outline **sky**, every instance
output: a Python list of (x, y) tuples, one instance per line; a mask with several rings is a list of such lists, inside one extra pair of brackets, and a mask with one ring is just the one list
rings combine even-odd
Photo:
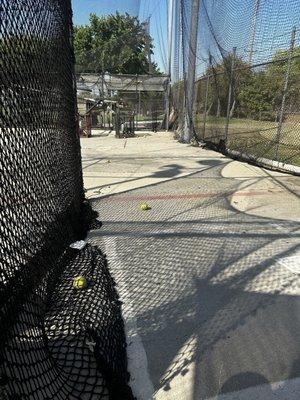
[(156, 61), (161, 71), (165, 73), (166, 67), (167, 35), (167, 0), (72, 0), (73, 10), (73, 21), (75, 25), (88, 24), (89, 13), (95, 13), (100, 16), (101, 15), (114, 14), (117, 10), (121, 13), (128, 13), (135, 16), (138, 16), (141, 22), (150, 17), (150, 33), (154, 41), (154, 57), (153, 61)]
[[(296, 36), (296, 46), (300, 41), (300, 19), (299, 6), (300, 0), (289, 0), (285, 2), (281, 0), (201, 0), (198, 37), (197, 72), (198, 77), (203, 74), (207, 66), (209, 53), (215, 58), (215, 62), (220, 62), (222, 56), (215, 42), (215, 38), (225, 53), (232, 52), (233, 47), (237, 47), (237, 54), (245, 60), (249, 60), (250, 49), (256, 4), (259, 4), (259, 11), (257, 15), (255, 34), (253, 45), (253, 55), (252, 62), (258, 64), (270, 60), (278, 49), (287, 49), (290, 43), (291, 31), (294, 25), (298, 28)], [(122, 13), (127, 12), (132, 15), (138, 16), (141, 22), (150, 17), (150, 33), (154, 41), (154, 59), (162, 72), (166, 72), (167, 54), (167, 6), (168, 0), (72, 0), (73, 5), (74, 21), (75, 25), (88, 23), (89, 14), (93, 12), (100, 16), (118, 12)], [(190, 1), (185, 1), (185, 12), (187, 16), (186, 27), (183, 37), (189, 38), (189, 23)], [(173, 56), (179, 58), (176, 50), (180, 45), (174, 41)], [(208, 22), (212, 23), (214, 31), (213, 37)], [(186, 44), (184, 49), (188, 50), (190, 46)], [(207, 20), (207, 12), (211, 19)], [(187, 60), (187, 53), (183, 58)]]

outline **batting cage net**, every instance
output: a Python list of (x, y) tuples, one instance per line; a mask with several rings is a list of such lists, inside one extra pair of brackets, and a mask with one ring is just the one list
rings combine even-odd
[[(256, 162), (267, 160), (296, 166), (300, 166), (300, 99), (299, 95), (300, 75), (300, 46), (299, 39), (300, 17), (298, 0), (281, 1), (255, 0), (240, 1), (236, 0), (175, 0), (174, 49), (172, 78), (173, 82), (173, 106), (178, 118), (176, 127), (184, 131), (184, 120), (187, 116), (192, 119), (194, 133), (197, 139), (213, 145), (235, 156), (243, 155)], [(193, 77), (193, 58), (195, 62), (196, 83), (190, 82)], [(189, 93), (192, 84), (193, 96)], [(200, 10), (196, 16), (194, 10)], [(192, 100), (192, 105), (187, 104)]]
[[(0, 217), (0, 399), (59, 399), (130, 398), (130, 391), (127, 387), (126, 352), (120, 305), (113, 281), (109, 274), (105, 257), (98, 248), (87, 245), (70, 248), (71, 244), (85, 237), (89, 225), (88, 206), (84, 199), (80, 149), (76, 113), (76, 90), (72, 41), (72, 17), (70, 0), (0, 0)], [(81, 290), (72, 287), (75, 276), (83, 277), (85, 285)]]

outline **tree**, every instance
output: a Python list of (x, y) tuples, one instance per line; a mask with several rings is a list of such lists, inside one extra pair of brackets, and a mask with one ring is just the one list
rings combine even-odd
[(274, 120), (274, 94), (270, 87), (270, 81), (264, 70), (259, 72), (253, 73), (247, 85), (240, 89), (238, 96), (239, 102), (239, 116), (253, 119), (262, 120)]
[[(85, 26), (78, 26), (74, 28), (74, 45), (76, 61), (76, 72), (105, 72), (127, 74), (144, 74), (149, 72), (148, 49), (150, 45), (150, 51), (153, 55), (153, 46), (151, 37), (147, 33), (144, 25), (139, 22), (137, 18), (126, 14), (122, 15), (116, 12), (116, 15), (111, 15), (103, 17), (99, 17), (94, 14), (90, 14), (89, 24)], [(152, 63), (154, 73), (158, 73), (157, 65)]]
[[(205, 74), (210, 76), (210, 81), (208, 99), (208, 106), (211, 114), (213, 115), (225, 117), (227, 110), (228, 98), (231, 70), (232, 56), (234, 55), (230, 54), (222, 60), (222, 62), (208, 68)], [(239, 94), (251, 81), (253, 73), (249, 67), (249, 65), (236, 56), (234, 63), (235, 67), (234, 71), (232, 84), (233, 90), (232, 96), (231, 113), (232, 114), (240, 109), (240, 101)]]
[[(269, 84), (269, 89), (274, 99), (273, 103), (274, 105), (274, 111), (278, 112), (281, 107), (284, 85), (285, 78), (287, 71), (289, 50), (280, 50), (275, 53), (271, 63), (266, 70), (266, 74)], [(288, 85), (286, 100), (286, 111), (292, 112), (299, 110), (300, 102), (300, 47), (296, 47), (293, 52), (290, 67)]]
[[(284, 87), (288, 66), (288, 60), (289, 50), (278, 50), (272, 58), (272, 62), (260, 68), (255, 69), (236, 56), (232, 82), (233, 88), (231, 110), (230, 116), (233, 117), (237, 116), (259, 120), (276, 120), (281, 109)], [(208, 97), (208, 114), (218, 116), (225, 117), (227, 109), (232, 54), (230, 54), (221, 62), (208, 68), (205, 74), (210, 76), (210, 81)], [(290, 67), (288, 85), (286, 95), (285, 108), (284, 112), (289, 113), (300, 110), (300, 47), (296, 47), (293, 52)], [(205, 85), (200, 86), (198, 96), (201, 103), (199, 108), (203, 110), (203, 104), (205, 97)]]
[[(239, 96), (241, 105), (241, 109), (242, 115), (250, 118), (262, 120), (277, 120), (282, 104), (284, 85), (288, 67), (288, 58), (289, 50), (278, 50), (272, 58), (272, 62), (262, 69), (252, 74), (252, 78), (248, 85), (241, 91)], [(300, 48), (298, 47), (293, 51), (289, 74), (288, 85), (286, 95), (285, 108), (284, 112), (288, 113), (299, 110), (300, 102)]]

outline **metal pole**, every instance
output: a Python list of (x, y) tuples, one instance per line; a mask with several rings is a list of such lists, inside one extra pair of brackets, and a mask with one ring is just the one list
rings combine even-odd
[(176, 0), (169, 0), (168, 7), (168, 66), (167, 73), (169, 77), (167, 86), (166, 99), (166, 129), (168, 132), (169, 128), (170, 106), (170, 96), (171, 92), (170, 88), (171, 80), (172, 58), (173, 35), (173, 27), (174, 5), (174, 1)]
[(104, 84), (105, 74), (104, 61), (104, 57), (103, 52), (102, 50), (101, 57), (101, 95), (104, 101), (105, 96), (104, 93)]
[(225, 142), (226, 142), (228, 137), (228, 133), (230, 117), (230, 112), (232, 96), (233, 80), (234, 69), (235, 65), (236, 53), (236, 47), (234, 47), (233, 50), (231, 62), (230, 80), (229, 85), (228, 97), (227, 110), (226, 118), (225, 133)]
[(294, 27), (292, 31), (290, 45), (288, 59), (287, 67), (284, 82), (283, 94), (282, 99), (281, 107), (278, 124), (276, 137), (275, 142), (276, 143), (275, 150), (275, 160), (278, 160), (278, 154), (280, 141), (282, 132), (282, 128), (284, 113), (286, 98), (288, 87), (290, 71), (293, 52), (295, 43), (296, 27)]
[(141, 113), (141, 92), (139, 89), (139, 93), (138, 91), (139, 95), (139, 97), (138, 110), (138, 114), (140, 117)]
[[(146, 40), (146, 48), (148, 56), (149, 70), (150, 71), (148, 71), (150, 75), (153, 75), (154, 72), (151, 57), (150, 38), (150, 26), (151, 16), (149, 16), (145, 23), (146, 33), (147, 33)], [(153, 105), (151, 99), (150, 102), (150, 113), (152, 119), (153, 111)], [(148, 108), (148, 102), (146, 102), (147, 106), (146, 108)], [(139, 98), (139, 104), (140, 102), (140, 96)], [(140, 103), (139, 105), (139, 110), (140, 108)]]
[(183, 142), (189, 143), (192, 138), (194, 133), (193, 114), (193, 108), (195, 93), (195, 82), (196, 62), (197, 46), (198, 30), (199, 14), (200, 0), (192, 0), (192, 2), (190, 28), (189, 52), (188, 65), (188, 70), (186, 86), (186, 100), (185, 125), (183, 135)]
[(167, 87), (165, 97), (165, 105), (166, 111), (165, 109), (166, 117), (166, 125), (165, 127), (166, 131), (169, 131), (169, 126), (170, 108), (170, 97), (171, 93), (170, 86), (170, 79), (168, 79)]
[(148, 71), (150, 75), (154, 73), (153, 68), (151, 56), (150, 39), (150, 26), (151, 16), (149, 16), (147, 20), (145, 22), (145, 30), (147, 35), (146, 38), (146, 52), (148, 56), (149, 71), (148, 69)]
[(115, 134), (116, 132), (115, 136), (118, 138), (120, 138), (120, 119), (119, 108), (118, 104), (117, 104), (115, 116)]
[(250, 66), (252, 64), (252, 60), (254, 48), (255, 38), (256, 34), (257, 20), (258, 15), (260, 6), (260, 0), (256, 0), (254, 11), (252, 28), (252, 32), (251, 37), (249, 55), (249, 62)]
[(138, 123), (138, 76), (136, 73), (136, 85), (135, 102), (134, 111), (135, 117), (136, 127)]
[(101, 78), (101, 96), (103, 100), (105, 98), (104, 93), (104, 74), (102, 71)]
[(207, 75), (206, 82), (205, 103), (204, 106), (203, 125), (203, 140), (205, 139), (206, 131), (206, 125), (207, 111), (208, 97), (209, 85), (210, 77), (211, 76)]

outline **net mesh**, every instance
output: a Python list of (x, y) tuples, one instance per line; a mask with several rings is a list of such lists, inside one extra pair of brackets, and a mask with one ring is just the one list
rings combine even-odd
[[(231, 150), (248, 155), (257, 161), (262, 158), (300, 166), (299, 141), (300, 137), (299, 120), (300, 102), (298, 86), (300, 81), (299, 66), (300, 55), (299, 36), (300, 19), (299, 14), (299, 1), (293, 0), (288, 2), (260, 0), (230, 1), (218, 0), (210, 1), (204, 0), (199, 2), (199, 22), (196, 49), (191, 44), (192, 5), (198, 0), (175, 0), (176, 4), (175, 11), (174, 48), (182, 48), (173, 53), (173, 90), (178, 97), (178, 87), (188, 88), (187, 70), (194, 54), (196, 58), (196, 66), (195, 99), (193, 107), (193, 126), (197, 139), (210, 143), (224, 150)], [(179, 106), (178, 115), (178, 123), (179, 127), (189, 107), (183, 101)]]
[[(128, 378), (126, 370), (125, 340), (118, 296), (108, 271), (105, 257), (98, 249), (87, 246), (82, 250), (71, 250), (68, 245), (86, 235), (91, 215), (87, 215), (88, 205), (84, 199), (79, 138), (76, 117), (76, 91), (72, 42), (72, 14), (70, 0), (42, 0), (18, 1), (0, 0), (0, 148), (0, 326), (0, 397), (12, 399), (61, 399), (130, 398), (131, 394), (126, 385)], [(80, 291), (72, 288), (73, 278), (77, 275), (88, 277), (88, 289)]]

